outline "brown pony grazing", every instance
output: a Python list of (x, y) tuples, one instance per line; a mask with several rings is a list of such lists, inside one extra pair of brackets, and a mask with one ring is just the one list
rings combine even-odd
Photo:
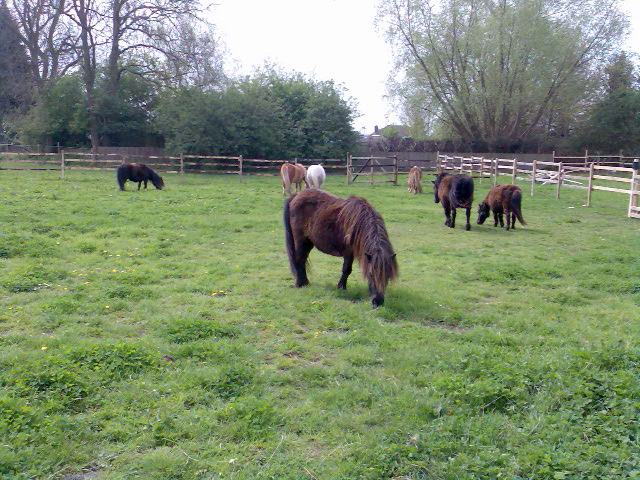
[(421, 194), (422, 192), (421, 180), (422, 176), (422, 170), (419, 166), (414, 166), (409, 170), (408, 181), (408, 191), (413, 194)]
[(436, 180), (432, 182), (434, 185), (434, 199), (435, 203), (442, 203), (446, 218), (445, 225), (455, 229), (456, 209), (461, 208), (466, 209), (466, 224), (465, 228), (467, 231), (471, 229), (470, 221), (471, 205), (472, 207), (474, 186), (472, 178), (462, 174), (451, 174), (443, 172), (436, 176)]
[(164, 186), (164, 180), (149, 167), (143, 164), (131, 163), (122, 163), (117, 170), (117, 180), (120, 190), (125, 191), (124, 187), (127, 180), (138, 182), (138, 190), (140, 190), (142, 184), (144, 181), (144, 188), (147, 189), (147, 182), (150, 180), (157, 189), (162, 189)]
[(354, 258), (358, 259), (363, 277), (367, 280), (373, 308), (383, 305), (385, 292), (388, 282), (397, 278), (398, 272), (396, 257), (388, 236), (383, 219), (364, 198), (356, 197), (341, 199), (318, 189), (308, 189), (286, 200), (284, 207), (284, 221), (286, 245), (291, 270), (296, 280), (296, 288), (308, 285), (306, 267), (309, 253), (314, 246), (323, 253), (344, 258), (341, 277), (336, 287), (346, 289)]
[(302, 190), (302, 181), (308, 186), (306, 179), (306, 168), (300, 164), (294, 164), (284, 163), (280, 169), (283, 191), (283, 195), (292, 195), (291, 188), (291, 184), (296, 184), (296, 192)]
[[(527, 225), (522, 215), (521, 210), (522, 191), (518, 186), (511, 184), (506, 185), (495, 185), (489, 192), (483, 201), (478, 205), (478, 216), (477, 223), (482, 225), (489, 216), (491, 210), (494, 215), (494, 228), (499, 224), (507, 230), (515, 228), (515, 219), (517, 218), (522, 225)], [(504, 224), (503, 217), (503, 213), (506, 214), (507, 220), (506, 227)]]

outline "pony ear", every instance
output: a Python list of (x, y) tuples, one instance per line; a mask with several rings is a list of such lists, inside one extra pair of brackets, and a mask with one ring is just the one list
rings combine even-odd
[(397, 254), (395, 253), (393, 253), (392, 258), (392, 259), (396, 259)]

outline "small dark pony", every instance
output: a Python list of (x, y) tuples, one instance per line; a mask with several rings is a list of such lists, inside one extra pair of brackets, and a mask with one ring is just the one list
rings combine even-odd
[[(521, 213), (522, 190), (518, 186), (511, 184), (505, 185), (495, 185), (489, 192), (483, 201), (478, 205), (478, 214), (477, 223), (482, 224), (490, 216), (490, 212), (493, 212), (494, 218), (494, 227), (498, 226), (498, 223), (507, 230), (515, 228), (515, 219), (517, 218), (522, 225), (527, 225)], [(502, 214), (506, 214), (507, 220), (505, 227)]]
[(301, 287), (309, 284), (306, 269), (309, 253), (314, 246), (323, 253), (344, 258), (341, 277), (337, 285), (338, 289), (346, 289), (354, 258), (358, 259), (363, 277), (367, 281), (373, 307), (378, 307), (384, 303), (384, 296), (388, 282), (397, 278), (398, 270), (396, 258), (382, 218), (364, 198), (354, 196), (344, 200), (318, 189), (308, 189), (297, 194), (285, 201), (283, 218), (287, 251), (291, 270), (296, 280), (296, 287)]
[(147, 189), (147, 183), (150, 179), (155, 188), (160, 189), (164, 188), (164, 180), (149, 167), (143, 164), (131, 163), (124, 163), (117, 168), (117, 180), (120, 190), (125, 190), (124, 186), (127, 180), (138, 182), (138, 190), (140, 190), (142, 184), (144, 181), (144, 188)]
[(473, 199), (474, 185), (473, 180), (469, 176), (461, 174), (451, 174), (443, 172), (436, 175), (436, 180), (432, 182), (434, 185), (434, 202), (442, 204), (446, 218), (445, 225), (455, 229), (456, 208), (462, 208), (466, 209), (466, 224), (465, 228), (467, 231), (471, 229), (470, 220), (470, 216)]

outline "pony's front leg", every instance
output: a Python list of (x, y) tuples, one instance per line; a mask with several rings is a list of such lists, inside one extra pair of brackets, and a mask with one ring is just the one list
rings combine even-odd
[(452, 208), (450, 209), (451, 211), (450, 228), (455, 228), (455, 222), (456, 218), (457, 210), (456, 208)]
[(465, 229), (466, 231), (470, 231), (471, 228), (470, 221), (471, 208), (466, 208), (466, 222)]
[(500, 214), (496, 211), (493, 212), (494, 220), (494, 227), (497, 227), (500, 222)]
[(346, 290), (347, 286), (347, 280), (352, 271), (353, 259), (354, 261), (353, 255), (349, 255), (344, 257), (343, 265), (342, 270), (342, 275), (337, 285), (337, 288), (340, 289)]
[(138, 184), (138, 191), (141, 189), (142, 181), (139, 181)]

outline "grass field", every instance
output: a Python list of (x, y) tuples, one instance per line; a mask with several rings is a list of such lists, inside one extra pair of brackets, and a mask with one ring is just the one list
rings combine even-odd
[[(326, 190), (341, 196), (364, 195), (382, 214), (399, 259), (400, 280), (388, 289), (384, 308), (371, 309), (366, 285), (355, 268), (347, 292), (336, 291), (342, 260), (312, 251), (311, 287), (295, 290), (284, 251), (281, 188), (276, 177), (166, 176), (167, 190), (117, 191), (114, 172), (68, 172), (64, 182), (51, 172), (0, 172), (0, 479), (172, 479), (640, 479), (640, 222), (626, 218), (626, 196), (595, 191), (591, 208), (583, 208), (585, 192), (563, 190), (561, 200), (555, 200), (555, 187), (537, 187), (535, 197), (524, 196), (523, 212), (529, 226), (506, 232), (487, 223), (466, 233), (459, 219), (457, 229), (446, 228), (441, 207), (433, 203), (430, 185), (423, 196), (409, 196), (405, 186), (344, 185), (344, 177), (329, 177)], [(476, 203), (490, 189), (487, 181), (476, 185)]]

